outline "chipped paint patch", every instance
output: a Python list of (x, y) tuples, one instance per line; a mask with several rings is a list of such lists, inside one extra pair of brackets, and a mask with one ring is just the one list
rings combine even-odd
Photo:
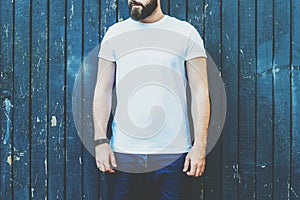
[(241, 183), (241, 177), (239, 173), (239, 165), (237, 164), (235, 165), (233, 165), (234, 175), (233, 174), (234, 179), (238, 179), (239, 183)]
[(57, 120), (56, 116), (52, 116), (51, 119), (51, 127), (56, 127), (57, 125)]
[(32, 186), (31, 191), (31, 197), (34, 197), (34, 188)]
[(10, 135), (12, 128), (12, 122), (10, 118), (11, 114), (11, 108), (13, 108), (13, 105), (12, 105), (10, 100), (7, 98), (6, 97), (3, 103), (5, 107), (5, 111), (6, 123), (6, 128), (5, 135), (3, 141), (3, 143), (4, 145), (8, 143), (10, 136)]
[(16, 157), (15, 155), (13, 160), (11, 155), (10, 154), (7, 158), (6, 162), (11, 166), (14, 160), (15, 161), (19, 161), (21, 158), (17, 156)]
[(7, 162), (11, 167), (12, 163), (12, 158), (10, 154), (7, 158)]
[[(290, 194), (290, 192), (291, 192), (292, 195), (294, 195), (294, 197), (298, 198), (299, 197), (298, 194), (296, 192), (293, 188), (292, 185), (291, 186), (289, 182), (287, 183), (287, 187), (288, 187), (288, 194)], [(290, 196), (289, 196), (289, 199), (290, 199)], [(291, 191), (289, 192), (289, 191)]]

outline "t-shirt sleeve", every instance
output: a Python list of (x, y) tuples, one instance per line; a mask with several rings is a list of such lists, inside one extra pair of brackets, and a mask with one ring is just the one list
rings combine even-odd
[(101, 43), (99, 52), (98, 57), (107, 60), (112, 61), (116, 61), (115, 57), (115, 53), (111, 44), (112, 37), (111, 36), (111, 32), (110, 28), (109, 28), (103, 38)]
[(191, 27), (191, 31), (190, 35), (188, 39), (187, 46), (186, 55), (186, 59), (184, 60), (188, 60), (199, 57), (207, 57), (203, 42), (203, 41), (200, 35), (196, 29), (192, 26)]

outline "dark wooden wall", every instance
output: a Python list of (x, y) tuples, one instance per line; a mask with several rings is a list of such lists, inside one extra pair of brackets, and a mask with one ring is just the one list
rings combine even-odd
[[(196, 27), (204, 39), (207, 50), (221, 71), (227, 93), (228, 107), (226, 122), (221, 138), (212, 152), (208, 155), (206, 174), (194, 182), (195, 199), (215, 200), (280, 199), (300, 199), (300, 14), (300, 0), (161, 0), (164, 12), (190, 22)], [(118, 20), (128, 18), (127, 2), (119, 0), (64, 0), (0, 0), (0, 84), (1, 88), (0, 139), (0, 199), (73, 199), (105, 199), (105, 181), (96, 168), (93, 158), (83, 146), (77, 134), (72, 115), (72, 91), (76, 75), (84, 59), (101, 40), (107, 28)]]

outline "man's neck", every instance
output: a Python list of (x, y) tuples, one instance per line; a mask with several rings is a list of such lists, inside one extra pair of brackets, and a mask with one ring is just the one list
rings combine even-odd
[(140, 22), (145, 23), (152, 23), (156, 22), (160, 20), (164, 17), (164, 15), (160, 7), (156, 7), (158, 8), (148, 17), (142, 20), (140, 20)]

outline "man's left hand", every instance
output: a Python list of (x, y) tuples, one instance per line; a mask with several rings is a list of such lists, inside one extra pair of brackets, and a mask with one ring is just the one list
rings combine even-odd
[(183, 171), (184, 172), (189, 176), (197, 177), (202, 176), (203, 172), (204, 173), (206, 161), (205, 156), (205, 152), (204, 155), (200, 148), (193, 146), (187, 155), (185, 159), (185, 161)]

